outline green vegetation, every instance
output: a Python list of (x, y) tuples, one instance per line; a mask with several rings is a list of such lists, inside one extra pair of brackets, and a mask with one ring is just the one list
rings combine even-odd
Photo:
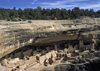
[(21, 21), (21, 19), (18, 19), (18, 21)]
[(0, 19), (2, 19), (2, 15), (0, 13)]
[(10, 18), (7, 18), (7, 21), (10, 21)]
[(13, 21), (18, 21), (18, 20), (14, 18), (14, 19), (11, 20)]
[(4, 20), (9, 18), (10, 19), (13, 21), (13, 20), (16, 21), (15, 17), (16, 18), (19, 18), (24, 20), (28, 19), (29, 20), (60, 20), (73, 19), (80, 18), (85, 16), (92, 17), (100, 17), (100, 10), (99, 10), (96, 12), (95, 13), (93, 9), (81, 9), (78, 7), (76, 7), (71, 10), (69, 10), (71, 9), (67, 10), (63, 8), (61, 9), (57, 8), (47, 9), (43, 8), (43, 10), (39, 5), (38, 7), (34, 9), (32, 8), (25, 8), (23, 11), (20, 7), (17, 11), (16, 7), (12, 8), (14, 9), (10, 9), (0, 8), (0, 19), (4, 19)]
[(32, 23), (32, 21), (28, 21), (28, 23)]

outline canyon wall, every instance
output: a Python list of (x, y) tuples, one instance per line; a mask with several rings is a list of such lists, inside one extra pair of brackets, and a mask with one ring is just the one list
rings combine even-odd
[(61, 34), (65, 32), (65, 33), (69, 35), (73, 35), (73, 33), (75, 34), (79, 34), (80, 31), (84, 31), (83, 32), (82, 34), (88, 36), (90, 34), (94, 35), (93, 36), (93, 38), (95, 38), (97, 33), (97, 35), (100, 34), (100, 18), (81, 18), (83, 19), (67, 20), (32, 20), (31, 19), (32, 23), (28, 23), (28, 21), (20, 21), (16, 22), (6, 21), (0, 20), (0, 58), (1, 58), (6, 55), (10, 53), (15, 50), (27, 45), (31, 44), (32, 43), (37, 43), (34, 41), (38, 38), (40, 38), (44, 37), (44, 38), (57, 35), (57, 34)]

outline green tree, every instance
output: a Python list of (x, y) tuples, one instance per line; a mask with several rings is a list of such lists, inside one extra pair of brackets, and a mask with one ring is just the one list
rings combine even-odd
[(22, 17), (20, 18), (25, 20), (26, 19), (25, 15), (22, 14), (21, 16)]
[(2, 15), (0, 13), (0, 19), (2, 19)]
[(45, 15), (47, 14), (43, 14), (42, 19), (45, 20), (50, 19)]
[(16, 10), (16, 7), (14, 7), (13, 10)]
[(9, 18), (9, 12), (6, 11), (5, 13), (5, 17), (8, 18)]
[(55, 15), (54, 17), (53, 13), (51, 19), (54, 20), (55, 20)]
[(15, 18), (30, 19), (38, 20), (43, 19), (47, 19), (51, 17), (51, 18), (53, 21), (56, 17), (58, 20), (69, 19), (73, 19), (80, 18), (82, 16), (96, 17), (100, 17), (100, 10), (99, 10), (96, 12), (95, 13), (93, 9), (87, 10), (89, 9), (81, 9), (78, 7), (76, 7), (71, 10), (69, 10), (71, 9), (67, 10), (63, 8), (62, 9), (56, 8), (48, 9), (50, 8), (45, 9), (45, 8), (42, 9), (39, 5), (36, 9), (30, 8), (25, 8), (23, 11), (20, 7), (17, 11), (16, 7), (12, 8), (14, 9), (10, 9), (0, 8), (0, 14), (2, 15), (2, 19), (7, 19), (13, 17), (11, 16), (15, 16)]
[(93, 17), (94, 15), (95, 14), (93, 9), (90, 9), (89, 14), (90, 17)]
[(84, 13), (84, 9), (81, 9), (80, 12), (80, 16), (85, 16)]
[(72, 16), (70, 8), (68, 11), (69, 19), (71, 19), (71, 14)]
[(21, 19), (22, 14), (24, 13), (22, 9), (20, 7), (18, 10), (18, 14)]
[(15, 18), (14, 14), (12, 17), (11, 15), (11, 19), (15, 19)]
[(61, 18), (64, 19), (68, 19), (69, 18), (68, 11), (66, 9), (62, 9), (61, 12)]
[(74, 7), (76, 8), (72, 9), (72, 12), (73, 18), (79, 18), (80, 16), (80, 11), (79, 7)]
[(100, 11), (99, 9), (96, 13), (96, 17), (100, 17)]
[(34, 14), (35, 12), (35, 17), (33, 17), (37, 20), (41, 20), (42, 16), (41, 12), (37, 9), (36, 8)]
[(32, 19), (34, 18), (30, 15), (28, 15), (28, 19)]
[(86, 9), (84, 11), (85, 16), (88, 16), (89, 15), (89, 11), (90, 10)]
[(40, 12), (42, 9), (39, 5), (37, 8)]

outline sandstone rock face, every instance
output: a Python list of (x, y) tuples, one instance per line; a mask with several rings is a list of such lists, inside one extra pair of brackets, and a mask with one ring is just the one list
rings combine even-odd
[[(28, 22), (24, 22), (24, 24), (21, 22), (17, 22), (17, 25), (16, 22), (7, 22), (8, 26), (5, 24), (1, 24), (3, 22), (0, 22), (0, 27), (1, 32), (0, 33), (1, 34), (0, 39), (0, 48), (1, 46), (0, 53), (0, 58), (4, 57), (11, 58), (15, 58), (10, 60), (4, 59), (1, 63), (1, 65), (5, 66), (9, 68), (12, 68), (12, 71), (16, 71), (16, 69), (22, 70), (23, 71), (26, 67), (30, 66), (35, 63), (41, 64), (44, 65), (52, 64), (56, 59), (58, 53), (58, 60), (63, 59), (63, 57), (66, 57), (65, 61), (66, 59), (67, 61), (67, 57), (70, 58), (72, 58), (72, 53), (74, 57), (75, 56), (74, 54), (75, 52), (77, 56), (82, 48), (83, 52), (84, 50), (88, 50), (88, 52), (87, 51), (83, 53), (88, 53), (90, 49), (95, 47), (92, 47), (95, 46), (97, 42), (94, 39), (94, 35), (96, 39), (96, 35), (93, 34), (100, 32), (100, 30), (99, 29), (98, 31), (96, 29), (98, 26), (98, 29), (100, 28), (100, 21), (95, 18), (94, 19), (90, 18), (91, 19), (87, 19), (65, 20), (59, 20), (47, 21), (33, 21), (33, 23), (29, 24), (25, 24)], [(90, 41), (88, 42), (94, 41), (94, 44), (94, 45), (90, 46), (92, 45), (84, 45), (84, 41), (82, 40)], [(73, 39), (76, 43), (74, 44), (72, 43)], [(80, 31), (82, 35), (79, 35)], [(91, 32), (91, 30), (96, 30), (94, 31)], [(25, 45), (25, 50), (23, 49), (24, 47)], [(6, 56), (4, 56), (8, 54), (10, 55)], [(100, 56), (99, 54), (96, 55)], [(17, 56), (19, 58), (16, 58)], [(76, 22), (78, 21), (79, 23)], [(26, 47), (29, 46), (31, 47)], [(69, 26), (70, 24), (70, 28)], [(66, 40), (66, 44), (65, 42)], [(59, 41), (59, 45), (58, 43)], [(42, 48), (43, 46), (43, 50)], [(52, 50), (53, 48), (53, 52)], [(94, 24), (95, 23), (97, 24)], [(88, 30), (90, 31), (87, 31)], [(84, 32), (81, 32), (82, 31)], [(60, 35), (57, 35), (58, 34)], [(90, 39), (87, 39), (88, 38)], [(45, 45), (47, 46), (44, 46)], [(66, 49), (63, 49), (64, 48)]]
[(25, 67), (26, 69), (26, 64), (19, 66), (19, 69), (23, 71), (24, 71)]
[(1, 65), (6, 66), (8, 64), (7, 61), (8, 63), (7, 59), (4, 59), (1, 63)]
[(32, 56), (29, 58), (30, 64), (37, 62), (36, 61), (36, 56)]
[(0, 65), (0, 71), (7, 71), (9, 70), (4, 67)]
[[(51, 33), (53, 32), (53, 34), (55, 33), (66, 31), (67, 33), (67, 30), (70, 34), (69, 30), (77, 30), (77, 32), (76, 32), (77, 34), (78, 30), (82, 30), (82, 29), (86, 31), (88, 29), (92, 30), (100, 27), (100, 18), (83, 18), (83, 19), (67, 20), (42, 20), (36, 21), (38, 20), (33, 20), (31, 24), (27, 23), (28, 21), (21, 22), (23, 21), (18, 22), (14, 22), (8, 21), (10, 22), (2, 21), (0, 23), (0, 31), (1, 29), (0, 35), (1, 33), (0, 40), (1, 40), (0, 43), (0, 58), (1, 58), (6, 55), (17, 49), (21, 48), (20, 47), (28, 45), (31, 43), (32, 43), (36, 40), (34, 40), (35, 37), (39, 37), (40, 34), (40, 37), (46, 37), (44, 36), (48, 37), (50, 35), (51, 36), (55, 36), (53, 35)], [(74, 37), (70, 38), (69, 37), (66, 39), (72, 39), (70, 40), (74, 39)], [(47, 35), (44, 33), (50, 33), (49, 35)], [(90, 35), (88, 37), (94, 38)], [(56, 50), (57, 50), (56, 46), (55, 49)], [(68, 26), (71, 25), (71, 27)], [(93, 34), (92, 32), (91, 34)], [(54, 34), (56, 35), (58, 34)], [(77, 38), (76, 36), (75, 38)], [(37, 33), (39, 34), (36, 34)], [(24, 45), (23, 44), (24, 42)]]
[(46, 56), (44, 55), (40, 57), (39, 58), (39, 63), (43, 65), (46, 58)]
[(10, 63), (15, 63), (21, 60), (18, 59), (20, 58), (17, 58), (13, 59), (7, 62)]

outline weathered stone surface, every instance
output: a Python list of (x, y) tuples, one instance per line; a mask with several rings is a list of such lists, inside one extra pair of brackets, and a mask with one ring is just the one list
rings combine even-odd
[(67, 47), (66, 49), (65, 47), (64, 52), (67, 53), (68, 51)]
[(1, 63), (1, 65), (6, 66), (8, 63), (7, 64), (8, 60), (6, 59), (4, 59)]
[(9, 68), (16, 68), (16, 65), (13, 63), (9, 63), (11, 64), (7, 64), (6, 67)]
[(46, 58), (46, 55), (42, 55), (44, 56), (39, 57), (39, 63), (43, 65)]
[(0, 63), (0, 71), (8, 71), (8, 69), (2, 66), (1, 65)]
[(71, 57), (71, 53), (69, 53), (68, 52), (67, 57)]
[(79, 50), (75, 50), (75, 53), (79, 53)]
[(32, 49), (28, 50), (24, 52), (23, 51), (23, 55), (30, 56), (32, 55)]
[(56, 51), (52, 51), (50, 52), (45, 55), (39, 57), (39, 60), (40, 64), (44, 64), (45, 59), (48, 60), (46, 59), (52, 58), (52, 60), (55, 60), (56, 56)]
[(23, 71), (26, 67), (26, 64), (19, 66), (19, 69)]
[[(64, 32), (62, 31), (66, 31), (66, 32), (70, 30), (77, 30), (81, 29), (79, 30), (84, 29), (86, 31), (87, 28), (91, 30), (91, 27), (92, 29), (95, 25), (99, 26), (100, 22), (100, 20), (99, 22), (100, 18), (82, 18), (84, 19), (69, 20), (47, 20), (43, 21), (45, 20), (40, 21), (40, 20), (38, 21), (34, 20), (33, 23), (32, 22), (30, 26), (27, 22), (27, 21), (14, 22), (10, 21), (9, 22), (3, 21), (0, 22), (0, 31), (1, 29), (0, 35), (1, 33), (0, 39), (1, 39), (0, 43), (3, 43), (0, 46), (1, 46), (1, 50), (2, 50), (0, 53), (1, 56), (0, 57), (1, 58), (3, 53), (5, 52), (3, 51), (7, 52), (9, 48), (11, 50), (13, 48), (13, 50), (9, 52), (4, 54), (3, 56), (6, 56), (4, 55), (8, 54), (16, 49), (19, 49), (17, 48), (24, 46), (22, 45), (21, 45), (24, 41), (26, 46), (27, 45), (29, 44), (29, 43), (34, 41), (33, 38), (36, 37), (37, 37), (42, 34), (41, 33), (44, 35), (41, 36), (45, 37), (43, 36), (49, 36), (45, 34), (44, 33), (46, 33), (53, 32), (53, 33), (55, 32), (57, 33), (61, 31)], [(65, 38), (73, 40), (74, 38), (77, 39), (77, 37), (67, 38), (67, 37)], [(76, 22), (74, 21), (80, 21), (80, 23)], [(11, 46), (12, 48), (10, 48), (6, 46)], [(37, 34), (39, 35), (35, 34), (36, 33), (40, 33), (41, 34)], [(8, 48), (4, 49), (2, 48), (6, 47)], [(77, 24), (75, 27), (74, 24)], [(91, 24), (91, 25), (88, 24), (92, 23)], [(71, 25), (71, 27), (68, 26)], [(19, 43), (17, 41), (18, 39)], [(12, 46), (13, 44), (14, 46), (14, 47)], [(99, 27), (94, 27), (97, 28)], [(10, 32), (5, 32), (8, 31)], [(42, 32), (44, 32), (43, 34)], [(34, 37), (34, 33), (35, 35)], [(87, 20), (89, 21), (86, 21)], [(95, 23), (97, 24), (94, 24)], [(7, 26), (8, 25), (10, 26)], [(25, 41), (26, 40), (28, 41)], [(9, 42), (10, 41), (12, 42)]]
[(56, 58), (57, 51), (51, 51), (51, 54), (52, 58)]
[(74, 49), (72, 45), (69, 45), (68, 47), (68, 51), (69, 53), (73, 53), (74, 51)]
[(47, 50), (42, 50), (41, 53), (41, 55), (47, 54), (45, 53), (48, 51), (50, 50), (45, 51)]
[(32, 56), (29, 58), (30, 64), (37, 62), (36, 61), (36, 56)]
[(20, 58), (16, 58), (15, 59), (11, 59), (11, 60), (7, 62), (9, 63), (15, 63), (21, 60), (18, 59)]

